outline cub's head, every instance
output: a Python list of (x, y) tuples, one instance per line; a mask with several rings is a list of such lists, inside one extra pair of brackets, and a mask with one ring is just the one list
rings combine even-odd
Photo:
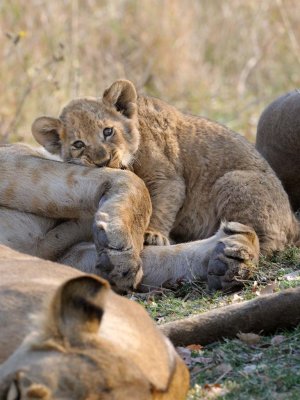
[(139, 137), (137, 115), (137, 95), (134, 85), (128, 80), (117, 80), (104, 93), (102, 98), (82, 98), (73, 100), (63, 108), (59, 118), (55, 118), (43, 116), (35, 120), (32, 126), (32, 132), (35, 139), (51, 153), (60, 155), (66, 161), (91, 167), (97, 167), (108, 166), (114, 168), (128, 167), (134, 161), (134, 155), (138, 149), (139, 143)]

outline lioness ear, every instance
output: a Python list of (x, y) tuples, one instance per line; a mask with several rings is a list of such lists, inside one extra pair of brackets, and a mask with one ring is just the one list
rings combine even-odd
[(128, 118), (132, 118), (136, 112), (136, 107), (137, 95), (136, 90), (132, 82), (125, 80), (116, 80), (110, 87), (104, 91), (103, 98), (103, 103), (109, 106), (115, 107), (116, 109)]
[(68, 339), (69, 340), (76, 339), (80, 339), (81, 335), (85, 333), (97, 333), (103, 315), (107, 295), (109, 288), (108, 282), (100, 278), (89, 275), (85, 275), (68, 280), (58, 289), (54, 297), (50, 306), (50, 314), (46, 324), (50, 330), (54, 331), (53, 333)]
[(36, 119), (33, 123), (31, 128), (33, 136), (37, 141), (41, 145), (52, 154), (60, 154), (61, 148), (60, 136), (60, 132), (62, 128), (62, 124), (60, 120), (55, 118), (47, 117), (43, 116)]

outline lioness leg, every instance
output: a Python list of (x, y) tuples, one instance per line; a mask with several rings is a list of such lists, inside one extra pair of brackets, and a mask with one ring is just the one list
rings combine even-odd
[(55, 261), (61, 256), (75, 244), (88, 240), (92, 241), (92, 220), (86, 220), (79, 219), (77, 220), (68, 220), (57, 225), (52, 229), (45, 234), (42, 238), (40, 238), (37, 244), (37, 256), (41, 258), (50, 260)]
[(140, 253), (143, 247), (145, 230), (149, 223), (151, 212), (151, 203), (149, 194), (144, 183), (137, 176), (130, 172), (126, 171), (126, 179), (115, 174), (116, 170), (107, 168), (107, 173), (111, 174), (114, 186), (108, 188), (102, 197), (99, 205), (99, 209), (96, 213), (94, 227), (94, 242), (99, 256), (98, 261), (99, 273), (107, 278), (112, 285), (116, 285), (119, 289), (124, 290), (135, 288), (141, 280), (143, 274)]
[(82, 241), (92, 240), (92, 220), (68, 220), (64, 222), (54, 219), (40, 216), (31, 213), (27, 213), (12, 209), (0, 207), (0, 243), (8, 246), (18, 251), (45, 259), (52, 260), (56, 260), (61, 256), (73, 245)]
[[(141, 254), (144, 275), (137, 290), (146, 291), (152, 288), (158, 288), (164, 286), (172, 286), (182, 279), (187, 280), (199, 279), (208, 282), (209, 288), (214, 289), (229, 288), (237, 284), (239, 279), (247, 277), (250, 268), (257, 263), (259, 252), (258, 240), (256, 234), (250, 227), (234, 222), (222, 223), (216, 234), (207, 239), (186, 243), (168, 246), (145, 246)], [(90, 243), (82, 243), (74, 247), (58, 261), (89, 273), (98, 273), (95, 263), (97, 258), (95, 246)], [(101, 270), (101, 274), (105, 277), (105, 271)]]
[(36, 256), (38, 251), (37, 247), (40, 240), (45, 237), (45, 233), (52, 230), (55, 226), (57, 222), (53, 219), (36, 215), (31, 213), (27, 213), (16, 210), (3, 207), (0, 207), (0, 243), (7, 246), (24, 253)]
[(81, 242), (71, 247), (63, 256), (58, 258), (57, 262), (66, 265), (71, 266), (81, 271), (86, 273), (97, 274), (99, 275), (99, 269), (97, 266), (98, 256), (94, 242)]
[(122, 285), (127, 288), (134, 286), (141, 277), (140, 259), (139, 254), (142, 249), (144, 232), (149, 223), (151, 211), (151, 205), (149, 195), (144, 183), (132, 173), (127, 171), (108, 169), (94, 169), (48, 160), (38, 155), (31, 149), (25, 146), (12, 145), (14, 146), (0, 146), (0, 205), (9, 208), (49, 218), (60, 219), (89, 219), (95, 215), (94, 238), (98, 251), (102, 258), (102, 265), (109, 265), (111, 281), (116, 281), (122, 277)]
[(257, 264), (259, 253), (259, 245), (257, 237), (254, 231), (249, 227), (239, 223), (233, 222), (222, 223), (216, 234), (207, 239), (164, 247), (145, 247), (141, 255), (144, 268), (144, 276), (140, 288), (143, 290), (150, 287), (159, 287), (165, 285), (171, 285), (183, 279), (192, 280), (198, 279), (208, 281), (208, 285), (210, 289), (226, 289), (236, 285), (238, 281), (247, 278), (249, 273), (249, 268), (253, 268)]

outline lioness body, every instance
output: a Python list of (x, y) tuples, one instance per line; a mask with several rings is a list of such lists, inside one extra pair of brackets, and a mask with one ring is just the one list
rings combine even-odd
[(256, 141), (256, 147), (258, 150), (269, 163), (281, 181), (288, 195), (294, 211), (300, 210), (300, 159), (299, 155), (300, 151), (300, 91), (297, 89), (281, 96), (272, 102), (263, 112), (258, 123)]
[[(48, 399), (58, 399), (65, 398), (77, 400), (95, 399), (157, 399), (184, 400), (188, 387), (188, 376), (187, 369), (177, 355), (169, 341), (160, 333), (141, 306), (113, 293), (105, 282), (70, 268), (13, 251), (0, 245), (0, 271), (1, 275), (0, 292), (1, 307), (0, 314), (1, 329), (0, 336), (0, 382), (0, 398), (11, 400), (18, 399), (22, 400), (35, 398)], [(37, 315), (33, 319), (31, 313)]]
[(116, 82), (104, 92), (102, 100), (89, 98), (74, 100), (64, 108), (59, 119), (44, 117), (37, 119), (33, 125), (33, 133), (36, 139), (53, 153), (60, 154), (65, 161), (92, 166), (130, 167), (145, 183), (150, 193), (153, 210), (149, 226), (145, 238), (146, 244), (166, 244), (170, 238), (178, 242), (207, 238), (216, 232), (221, 220), (236, 221), (252, 227), (258, 235), (262, 254), (269, 254), (299, 240), (299, 226), (291, 210), (287, 196), (280, 182), (266, 162), (245, 139), (221, 125), (203, 118), (184, 114), (160, 100), (145, 96), (137, 96), (134, 86), (130, 82), (121, 80)]

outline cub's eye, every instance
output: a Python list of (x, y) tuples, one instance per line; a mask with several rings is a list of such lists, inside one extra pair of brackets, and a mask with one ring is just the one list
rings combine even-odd
[(107, 127), (103, 129), (103, 134), (105, 138), (111, 136), (112, 136), (112, 135), (114, 132), (114, 128), (110, 127)]
[(83, 141), (79, 140), (75, 141), (72, 145), (72, 147), (73, 147), (77, 149), (81, 149), (85, 147), (85, 143)]

